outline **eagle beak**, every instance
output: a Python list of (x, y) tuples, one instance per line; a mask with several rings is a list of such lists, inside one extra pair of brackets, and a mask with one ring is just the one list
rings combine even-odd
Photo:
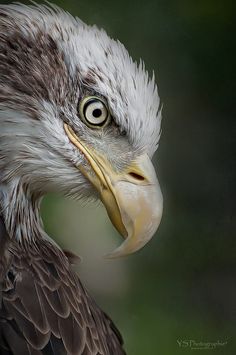
[(66, 123), (64, 127), (67, 134), (72, 143), (84, 154), (92, 169), (88, 169), (81, 165), (78, 167), (84, 175), (92, 183), (99, 193), (102, 201), (113, 224), (121, 235), (126, 239), (119, 247), (105, 257), (112, 258), (128, 255), (140, 249), (152, 238), (160, 223), (162, 215), (163, 205), (163, 200), (162, 195), (155, 171), (150, 159), (146, 154), (141, 156), (122, 172), (115, 172), (108, 160), (80, 141), (74, 131)]

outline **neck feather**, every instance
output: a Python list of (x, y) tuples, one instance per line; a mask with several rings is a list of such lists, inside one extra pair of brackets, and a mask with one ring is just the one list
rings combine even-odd
[(20, 179), (15, 179), (8, 183), (0, 183), (0, 214), (4, 221), (7, 232), (10, 238), (15, 240), (21, 243), (34, 241), (45, 236), (45, 233), (43, 229), (43, 224), (40, 215), (40, 206), (42, 197), (36, 195), (31, 192), (28, 186), (23, 183)]

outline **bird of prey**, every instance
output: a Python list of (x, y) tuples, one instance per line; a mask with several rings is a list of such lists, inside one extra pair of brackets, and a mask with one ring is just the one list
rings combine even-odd
[(121, 335), (111, 320), (96, 304), (82, 285), (72, 265), (77, 257), (70, 252), (64, 252), (44, 231), (40, 215), (40, 204), (44, 195), (53, 191), (77, 198), (91, 197), (102, 201), (113, 224), (124, 238), (123, 244), (110, 254), (110, 258), (129, 254), (143, 247), (151, 238), (157, 229), (162, 215), (162, 195), (151, 159), (158, 145), (160, 130), (161, 111), (159, 98), (154, 78), (149, 78), (142, 62), (138, 64), (131, 59), (127, 51), (121, 43), (110, 38), (105, 31), (86, 24), (54, 5), (30, 5), (13, 4), (0, 6), (0, 293), (0, 355), (47, 355), (51, 354), (58, 355), (114, 355), (125, 354)]

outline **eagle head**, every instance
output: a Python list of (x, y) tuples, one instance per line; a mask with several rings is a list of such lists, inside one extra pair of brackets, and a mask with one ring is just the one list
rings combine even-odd
[[(25, 200), (37, 201), (45, 194), (52, 191), (59, 191), (66, 195), (77, 197), (97, 197), (101, 199), (112, 222), (125, 240), (110, 256), (126, 255), (143, 247), (152, 237), (159, 225), (162, 213), (162, 195), (151, 159), (158, 145), (161, 118), (160, 101), (154, 79), (149, 77), (142, 62), (138, 64), (132, 60), (124, 46), (118, 41), (111, 39), (106, 33), (95, 26), (89, 26), (55, 6), (28, 5), (0, 5), (0, 180), (3, 205), (6, 206), (18, 192), (23, 191)], [(11, 221), (9, 216), (7, 227), (11, 235)], [(18, 238), (23, 237), (19, 227)]]

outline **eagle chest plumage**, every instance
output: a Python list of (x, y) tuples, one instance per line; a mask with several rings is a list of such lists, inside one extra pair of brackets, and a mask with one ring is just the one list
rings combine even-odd
[(83, 287), (71, 264), (76, 261), (76, 256), (61, 249), (45, 232), (40, 215), (40, 205), (44, 195), (55, 191), (70, 197), (101, 199), (114, 226), (125, 240), (116, 250), (109, 254), (109, 258), (127, 255), (140, 249), (150, 240), (158, 228), (162, 214), (162, 194), (151, 159), (159, 143), (161, 115), (160, 102), (154, 77), (150, 79), (142, 62), (138, 65), (130, 57), (127, 51), (121, 43), (112, 39), (103, 31), (94, 26), (89, 26), (55, 6), (48, 6), (11, 4), (13, 5), (0, 5), (0, 355), (115, 355), (124, 354), (122, 337), (112, 321), (96, 304)]
[(83, 354), (124, 354), (122, 347), (122, 339), (119, 332), (106, 314), (100, 310), (96, 304), (89, 296), (71, 267), (70, 261), (64, 253), (52, 244), (46, 241), (29, 246), (19, 247), (19, 243), (12, 243), (7, 236), (2, 219), (0, 219), (1, 275), (0, 343), (0, 351), (1, 355), (13, 354), (17, 355), (38, 354), (72, 354), (76, 355)]

